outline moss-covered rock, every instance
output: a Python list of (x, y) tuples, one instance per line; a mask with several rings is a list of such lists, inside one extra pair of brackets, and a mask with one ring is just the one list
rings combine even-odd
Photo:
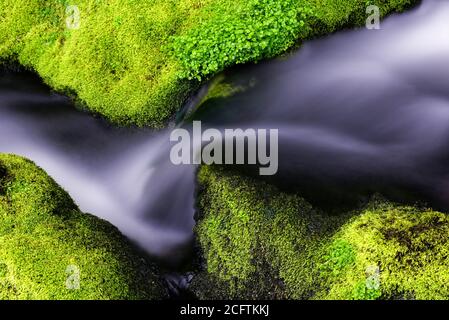
[(319, 297), (329, 299), (426, 299), (449, 299), (449, 263), (448, 259), (449, 251), (449, 217), (445, 214), (426, 209), (406, 206), (398, 206), (390, 203), (377, 200), (372, 202), (358, 215), (345, 225), (341, 229), (334, 237), (325, 257), (333, 257), (326, 260), (322, 269), (327, 281), (329, 290)]
[(161, 126), (198, 86), (198, 82), (187, 78), (206, 79), (229, 66), (274, 57), (297, 45), (302, 40), (345, 27), (363, 24), (367, 16), (366, 6), (377, 3), (383, 16), (394, 11), (400, 11), (417, 1), (413, 0), (170, 0), (135, 1), (113, 0), (106, 1), (79, 0), (74, 3), (66, 0), (1, 0), (0, 5), (0, 60), (16, 60), (22, 65), (34, 70), (54, 89), (76, 95), (91, 110), (117, 123), (128, 124)]
[[(323, 255), (325, 246), (337, 230), (349, 217), (348, 215), (336, 216), (326, 215), (314, 209), (301, 197), (280, 192), (274, 187), (231, 173), (220, 168), (203, 167), (199, 173), (199, 182), (201, 186), (198, 204), (199, 212), (196, 230), (199, 245), (204, 255), (206, 273), (196, 278), (191, 288), (202, 298), (208, 298), (208, 294), (215, 298), (311, 298), (318, 288), (317, 283), (319, 276), (318, 258)], [(203, 275), (212, 281), (218, 281), (219, 286), (206, 286), (200, 285), (205, 282)], [(212, 288), (213, 292), (207, 292), (207, 287)], [(218, 287), (220, 292), (215, 292)]]
[(115, 227), (104, 221), (79, 211), (70, 198), (53, 180), (31, 162), (16, 156), (0, 154), (0, 221), (0, 299), (160, 299), (166, 295), (160, 284), (153, 265), (140, 255)]
[(449, 216), (423, 208), (397, 205), (377, 197), (361, 209), (336, 215), (331, 215), (313, 208), (300, 196), (286, 194), (267, 184), (237, 175), (219, 168), (203, 167), (199, 173), (200, 190), (198, 224), (196, 230), (199, 248), (203, 255), (204, 270), (194, 279), (191, 288), (201, 298), (250, 298), (331, 299), (388, 299), (401, 298), (432, 299), (449, 298), (448, 274)]

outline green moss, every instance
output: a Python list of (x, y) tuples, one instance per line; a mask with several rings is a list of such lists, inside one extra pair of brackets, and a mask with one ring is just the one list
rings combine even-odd
[(354, 250), (351, 245), (347, 242), (339, 239), (333, 242), (330, 246), (323, 260), (325, 261), (321, 266), (321, 275), (329, 274), (329, 276), (338, 277), (346, 268), (354, 263), (355, 259), (355, 254)]
[[(163, 49), (170, 36), (182, 30), (181, 25), (201, 7), (203, 1), (174, 1), (161, 0), (153, 1), (115, 0), (111, 1), (81, 0), (76, 2), (80, 13), (79, 29), (69, 29), (66, 25), (66, 6), (72, 2), (61, 0), (44, 1), (40, 0), (5, 0), (0, 3), (0, 30), (0, 58), (15, 58), (23, 65), (36, 70), (50, 86), (58, 90), (76, 93), (81, 101), (87, 104), (92, 111), (102, 114), (112, 121), (124, 124), (151, 124), (159, 127), (185, 99), (191, 85), (177, 78), (177, 65)], [(198, 3), (197, 9), (193, 3)]]
[[(0, 59), (15, 59), (21, 64), (37, 71), (48, 84), (57, 90), (76, 94), (81, 102), (91, 110), (121, 124), (151, 125), (160, 128), (199, 84), (186, 78), (205, 79), (231, 65), (273, 57), (296, 45), (301, 40), (337, 30), (341, 27), (363, 23), (366, 16), (365, 9), (368, 2), (364, 0), (282, 0), (153, 0), (149, 1), (127, 0), (80, 0), (76, 2), (80, 14), (79, 28), (67, 28), (67, 19), (74, 22), (73, 11), (66, 12), (67, 5), (72, 3), (65, 0), (1, 0), (0, 5)], [(383, 14), (402, 9), (415, 0), (376, 0)]]
[[(388, 298), (442, 299), (449, 299), (449, 286), (447, 285), (449, 277), (449, 263), (447, 259), (449, 252), (449, 218), (446, 214), (416, 207), (400, 206), (378, 201), (371, 204), (334, 236), (335, 241), (347, 243), (355, 251), (355, 258), (353, 262), (337, 275), (329, 277), (329, 290), (324, 297), (331, 299)], [(373, 274), (372, 269), (378, 270)]]
[(237, 10), (232, 6), (220, 5), (214, 6), (216, 18), (203, 22), (200, 28), (195, 28), (186, 34), (175, 39), (174, 46), (175, 54), (182, 63), (185, 71), (184, 77), (201, 79), (203, 77), (217, 72), (230, 65), (255, 61), (265, 57), (271, 57), (286, 50), (294, 44), (310, 11), (309, 7), (301, 7), (298, 0), (286, 0), (282, 1), (272, 0), (250, 0), (240, 4)]
[[(1, 187), (4, 191), (0, 196), (0, 299), (156, 299), (164, 297), (164, 292), (154, 274), (153, 267), (148, 261), (137, 254), (135, 249), (125, 240), (118, 230), (105, 221), (79, 211), (67, 194), (57, 186), (55, 182), (31, 162), (12, 155), (0, 155)], [(79, 279), (79, 289), (76, 289), (76, 280)]]
[[(193, 289), (201, 298), (282, 298), (307, 299), (449, 299), (449, 261), (449, 218), (446, 214), (415, 206), (405, 206), (391, 203), (378, 197), (360, 209), (335, 216), (316, 210), (298, 195), (286, 194), (267, 184), (243, 177), (220, 168), (202, 167), (199, 173), (200, 190), (198, 207), (200, 212), (196, 232), (199, 245), (204, 258), (204, 272), (194, 280)], [(212, 286), (211, 282), (220, 284)]]
[(183, 69), (182, 76), (190, 79), (194, 78), (201, 79), (224, 69), (229, 66), (275, 57), (298, 44), (302, 40), (328, 33), (347, 26), (364, 25), (367, 17), (366, 11), (367, 5), (374, 4), (380, 6), (382, 16), (392, 11), (401, 10), (417, 1), (411, 0), (372, 1), (358, 0), (282, 0), (251, 0), (231, 5), (226, 1), (218, 1), (214, 3), (212, 18), (202, 21), (200, 25), (175, 38), (173, 46), (175, 56), (181, 63)]
[[(200, 195), (199, 209), (202, 213), (196, 230), (206, 263), (207, 276), (228, 286), (228, 291), (223, 292), (221, 297), (270, 298), (310, 298), (318, 286), (319, 268), (315, 266), (323, 252), (324, 244), (328, 242), (334, 231), (348, 216), (335, 217), (326, 215), (315, 210), (301, 197), (282, 193), (272, 186), (233, 174), (218, 168), (203, 167), (199, 174), (199, 181), (204, 189)], [(195, 292), (204, 296), (203, 286)]]

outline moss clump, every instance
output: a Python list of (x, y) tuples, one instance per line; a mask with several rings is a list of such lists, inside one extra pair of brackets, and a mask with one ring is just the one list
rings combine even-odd
[(219, 168), (203, 167), (198, 174), (200, 184), (198, 225), (196, 230), (199, 246), (204, 258), (204, 271), (193, 281), (192, 290), (201, 298), (281, 298), (304, 299), (393, 299), (397, 298), (432, 299), (449, 299), (448, 273), (449, 236), (449, 217), (445, 214), (421, 208), (397, 205), (376, 197), (363, 208), (336, 216), (327, 214), (313, 208), (300, 196), (286, 194), (267, 184), (239, 176)]
[[(160, 126), (182, 103), (192, 85), (177, 78), (178, 66), (163, 48), (169, 41), (172, 35), (183, 30), (183, 24), (188, 24), (189, 17), (195, 20), (196, 13), (203, 5), (204, 1), (190, 0), (173, 0), (135, 1), (112, 0), (108, 1), (86, 0), (76, 1), (77, 11), (67, 9), (73, 2), (62, 0), (1, 0), (0, 5), (0, 59), (16, 59), (21, 64), (37, 71), (48, 84), (59, 91), (74, 93), (93, 111), (100, 114), (117, 123)], [(79, 11), (79, 24), (75, 21)]]
[[(449, 299), (449, 263), (447, 258), (449, 254), (449, 217), (445, 214), (425, 209), (405, 206), (396, 206), (390, 203), (375, 201), (341, 229), (334, 237), (332, 245), (336, 243), (344, 243), (353, 253), (353, 258), (342, 266), (338, 266), (332, 261), (328, 261), (330, 268), (339, 270), (328, 276), (329, 291), (321, 297), (331, 299), (372, 299), (376, 298), (389, 299), (401, 298), (412, 299)], [(338, 252), (331, 246), (329, 250), (335, 257), (342, 257), (343, 252)]]
[(154, 274), (153, 267), (146, 259), (139, 256), (133, 248), (115, 227), (104, 221), (90, 215), (79, 212), (68, 195), (57, 186), (55, 182), (31, 162), (12, 155), (0, 155), (0, 184), (3, 191), (0, 195), (0, 299), (156, 299), (164, 297), (165, 293)]
[(332, 0), (156, 0), (149, 1), (125, 0), (98, 1), (94, 0), (76, 0), (77, 10), (71, 9), (72, 2), (65, 0), (1, 0), (0, 5), (0, 60), (16, 60), (21, 64), (37, 71), (48, 84), (57, 90), (76, 94), (89, 109), (106, 117), (115, 123), (128, 124), (162, 126), (198, 84), (188, 78), (204, 79), (229, 66), (276, 56), (296, 44), (298, 39), (302, 40), (320, 34), (331, 32), (341, 27), (364, 23), (366, 4), (377, 3), (383, 14), (402, 9), (416, 1), (412, 0), (352, 0), (348, 1)]
[(229, 298), (311, 298), (318, 287), (319, 269), (316, 264), (330, 238), (338, 227), (347, 220), (347, 216), (336, 217), (323, 214), (315, 210), (301, 197), (282, 193), (272, 186), (235, 175), (218, 168), (202, 167), (198, 178), (203, 189), (199, 196), (199, 209), (201, 213), (196, 230), (199, 244), (204, 255), (207, 273), (206, 278), (221, 283), (220, 292), (205, 292), (204, 279), (201, 275), (193, 286), (194, 290), (200, 297)]

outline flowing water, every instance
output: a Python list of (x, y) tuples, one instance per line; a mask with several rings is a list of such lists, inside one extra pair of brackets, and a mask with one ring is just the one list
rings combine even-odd
[[(449, 1), (427, 0), (418, 8), (407, 13), (390, 17), (381, 23), (381, 30), (365, 30), (347, 31), (304, 44), (298, 52), (285, 59), (239, 68), (227, 74), (226, 80), (248, 88), (232, 97), (211, 100), (193, 114), (193, 118), (202, 120), (205, 127), (279, 129), (279, 173), (268, 179), (281, 187), (296, 188), (316, 202), (338, 200), (346, 195), (379, 192), (394, 196), (409, 193), (442, 208), (449, 208)], [(182, 254), (178, 249), (190, 243), (194, 221), (195, 166), (172, 166), (169, 157), (169, 130), (154, 132), (150, 130), (114, 128), (102, 120), (76, 110), (69, 99), (50, 92), (38, 78), (27, 73), (3, 72), (0, 76), (0, 152), (13, 153), (28, 157), (48, 172), (72, 197), (81, 209), (108, 220), (150, 253), (159, 257), (177, 260)], [(252, 167), (246, 167), (248, 175), (252, 173)]]

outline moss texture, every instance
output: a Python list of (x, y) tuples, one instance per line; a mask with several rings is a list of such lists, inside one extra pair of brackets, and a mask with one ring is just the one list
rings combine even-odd
[(333, 272), (328, 276), (329, 290), (322, 297), (328, 299), (373, 299), (377, 298), (386, 299), (449, 299), (449, 263), (447, 258), (449, 254), (449, 217), (445, 214), (421, 208), (394, 205), (390, 203), (377, 200), (372, 202), (362, 212), (343, 227), (335, 236), (328, 250), (333, 259), (327, 261), (327, 265)]
[[(60, 187), (40, 169), (29, 161), (16, 156), (0, 154), (0, 299), (159, 299), (165, 297), (165, 292), (154, 272), (154, 267), (144, 258), (140, 256), (115, 227), (104, 221), (79, 211), (70, 198)], [(79, 290), (76, 282), (79, 278)]]
[(339, 215), (329, 215), (313, 208), (299, 196), (282, 193), (272, 186), (233, 174), (220, 168), (203, 167), (199, 173), (200, 192), (198, 206), (200, 211), (196, 232), (200, 250), (203, 254), (204, 270), (193, 282), (192, 289), (200, 298), (250, 298), (329, 299), (449, 299), (448, 274), (449, 218), (445, 214), (422, 208), (397, 205), (377, 197), (364, 207), (352, 212), (343, 212)]
[[(366, 5), (378, 4), (383, 15), (393, 11), (400, 11), (412, 4), (415, 0), (256, 0), (112, 0), (108, 1), (88, 0), (76, 1), (78, 12), (66, 9), (73, 3), (65, 0), (1, 0), (0, 5), (0, 60), (16, 60), (21, 64), (38, 72), (45, 81), (56, 90), (76, 94), (83, 105), (117, 123), (122, 124), (151, 125), (160, 128), (197, 86), (199, 82), (186, 80), (192, 78), (205, 79), (231, 65), (273, 57), (295, 46), (302, 40), (321, 34), (332, 32), (343, 27), (363, 24), (366, 18)], [(79, 23), (75, 23), (79, 12)]]
[(195, 292), (202, 298), (252, 298), (256, 299), (271, 298), (308, 298), (313, 297), (319, 275), (318, 258), (323, 254), (325, 245), (329, 242), (331, 237), (347, 218), (347, 216), (339, 217), (325, 215), (315, 210), (301, 197), (278, 192), (276, 188), (226, 171), (220, 168), (203, 167), (199, 173), (199, 180), (202, 190), (199, 195), (198, 207), (201, 212), (196, 230), (198, 241), (204, 256), (207, 272), (204, 276), (219, 283), (220, 292), (207, 290), (201, 275), (193, 286)]

